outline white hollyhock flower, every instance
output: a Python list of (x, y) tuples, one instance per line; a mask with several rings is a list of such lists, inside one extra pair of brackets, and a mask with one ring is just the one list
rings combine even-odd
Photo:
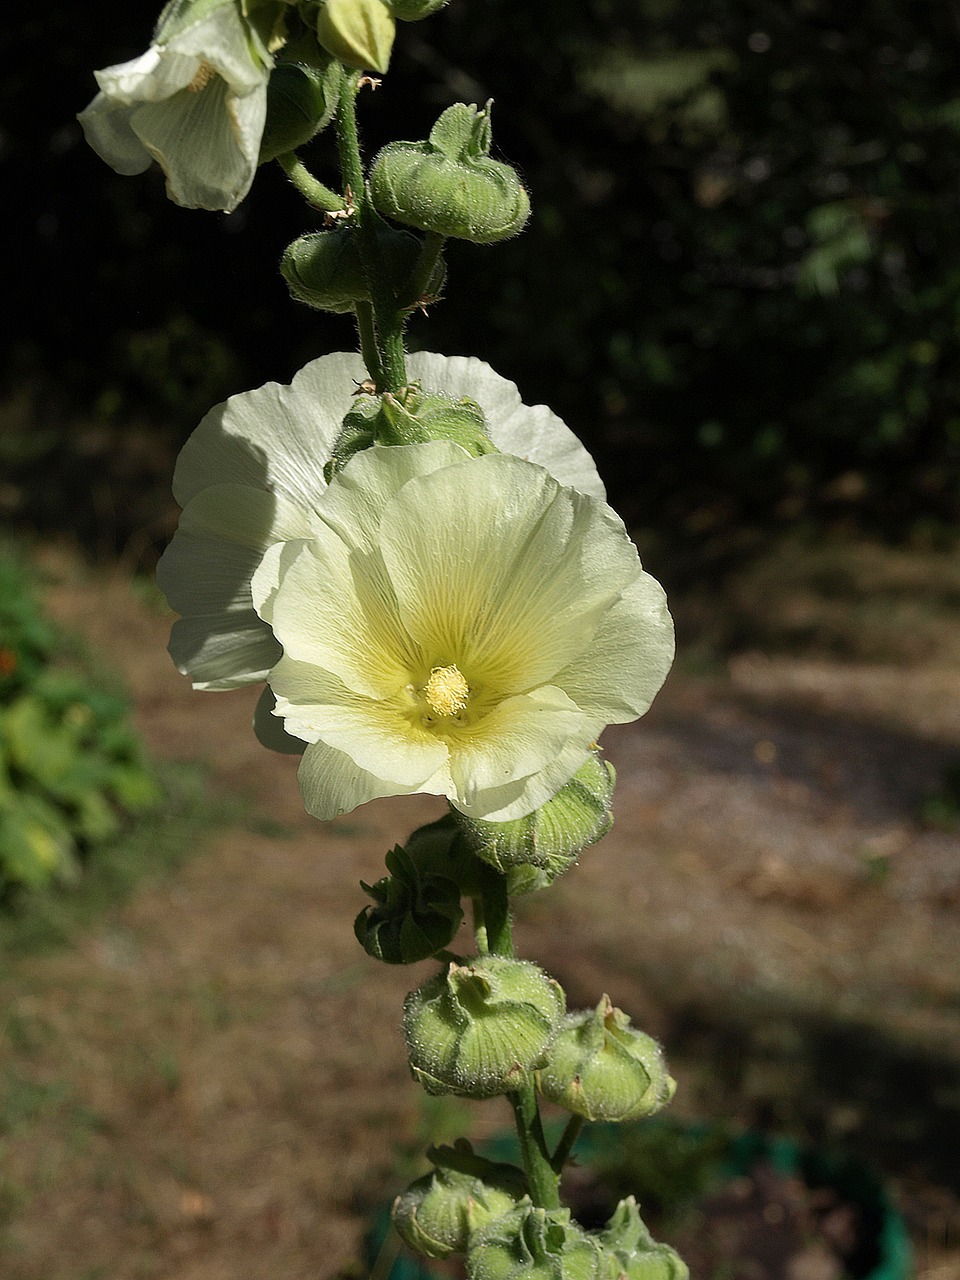
[[(158, 566), (158, 579), (172, 607), (183, 616), (172, 628), (170, 651), (175, 662), (198, 689), (221, 690), (264, 681), (282, 652), (269, 626), (256, 613), (250, 595), (250, 580), (265, 551), (275, 543), (312, 535), (317, 502), (327, 487), (322, 471), (366, 372), (358, 354), (336, 353), (311, 362), (287, 385), (273, 383), (233, 397), (208, 413), (185, 444), (178, 459), (173, 482), (174, 497), (184, 509), (177, 532)], [(602, 499), (604, 489), (591, 458), (570, 430), (546, 406), (523, 406), (517, 387), (474, 358), (420, 354), (408, 358), (408, 373), (428, 390), (476, 400), (483, 408), (493, 443), (502, 451), (517, 454), (543, 466), (561, 482)], [(277, 722), (260, 716), (257, 725), (274, 747), (293, 746), (277, 737)]]
[(419, 792), (442, 795), (465, 814), (498, 822), (521, 817), (546, 802), (588, 758), (590, 747), (606, 724), (634, 719), (646, 710), (667, 674), (673, 655), (673, 630), (661, 586), (645, 572), (620, 520), (606, 503), (560, 484), (542, 468), (507, 453), (471, 458), (457, 445), (444, 441), (410, 446), (374, 447), (357, 454), (319, 497), (309, 523), (267, 550), (252, 580), (252, 602), (284, 650), (268, 678), (287, 732), (308, 744), (298, 773), (307, 811), (325, 820), (378, 796)]
[(100, 91), (78, 118), (90, 145), (117, 172), (127, 175), (139, 174), (155, 159), (166, 176), (168, 197), (181, 206), (231, 212), (249, 191), (255, 173), (266, 114), (267, 84), (273, 61), (241, 13), (237, 0), (180, 0), (165, 9), (149, 50), (138, 58), (95, 72)]

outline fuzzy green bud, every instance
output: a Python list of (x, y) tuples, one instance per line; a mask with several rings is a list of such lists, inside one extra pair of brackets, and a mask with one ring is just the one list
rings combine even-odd
[(597, 1238), (590, 1235), (572, 1221), (568, 1209), (549, 1210), (523, 1205), (478, 1229), (471, 1238), (467, 1259), (469, 1280), (605, 1280), (607, 1259)]
[(388, 0), (395, 17), (399, 20), (412, 22), (424, 19), (437, 12), (448, 4), (450, 0)]
[(640, 1216), (635, 1198), (631, 1196), (620, 1202), (598, 1238), (608, 1257), (609, 1280), (684, 1280), (688, 1280), (689, 1270), (678, 1254), (669, 1246), (655, 1241)]
[(391, 142), (376, 157), (369, 176), (372, 199), (379, 212), (406, 225), (476, 243), (489, 243), (513, 236), (521, 230), (530, 213), (529, 198), (514, 168), (489, 157), (492, 138), (489, 101), (483, 110), (459, 102), (446, 110), (435, 124), (426, 142)]
[(471, 1234), (489, 1222), (514, 1209), (526, 1193), (526, 1182), (520, 1170), (510, 1165), (490, 1162), (474, 1155), (469, 1144), (461, 1140), (455, 1148), (439, 1148), (428, 1152), (436, 1167), (433, 1172), (415, 1181), (393, 1202), (392, 1217), (399, 1236), (415, 1251), (433, 1258), (442, 1258), (466, 1252)]
[(278, 63), (271, 74), (267, 86), (267, 115), (260, 146), (259, 164), (292, 151), (308, 142), (328, 124), (336, 111), (343, 72), (341, 63), (326, 54), (323, 67), (283, 61)]
[(453, 881), (458, 885), (462, 896), (475, 897), (483, 892), (489, 869), (465, 848), (454, 814), (448, 813), (444, 817), (414, 831), (405, 843), (406, 852), (416, 865), (420, 876), (431, 876)]
[(574, 777), (543, 806), (522, 818), (502, 823), (471, 819), (458, 814), (467, 847), (502, 873), (514, 867), (527, 865), (542, 869), (551, 879), (568, 869), (582, 850), (600, 839), (610, 828), (613, 821), (611, 806), (615, 777), (615, 769), (595, 750)]
[[(297, 300), (317, 309), (341, 313), (352, 311), (358, 301), (371, 301), (370, 289), (363, 267), (354, 226), (347, 221), (324, 231), (307, 233), (288, 246), (281, 260), (280, 268), (292, 296)], [(381, 224), (375, 232), (383, 269), (389, 278), (399, 281), (408, 279), (419, 257), (420, 244), (415, 236)], [(439, 260), (431, 284), (442, 290), (445, 268)]]
[(538, 1088), (548, 1099), (589, 1120), (628, 1121), (649, 1116), (667, 1104), (673, 1096), (675, 1083), (668, 1073), (659, 1044), (651, 1037), (632, 1027), (629, 1018), (604, 995), (595, 1009), (575, 1012), (566, 1017), (551, 1048), (548, 1061), (537, 1077)]
[(459, 445), (473, 457), (498, 452), (487, 434), (483, 411), (476, 402), (466, 397), (456, 400), (448, 396), (424, 393), (417, 385), (410, 385), (400, 395), (385, 394), (382, 398), (381, 411), (377, 421), (377, 442), (386, 445), (402, 445), (424, 443), (436, 440), (449, 440)]
[(463, 918), (459, 888), (452, 881), (431, 875), (421, 875), (414, 860), (402, 846), (396, 846), (385, 858), (389, 874), (372, 885), (360, 884), (374, 900), (374, 905), (365, 907), (356, 918), (354, 929), (357, 939), (369, 954), (389, 964), (409, 964), (428, 958), (447, 946), (456, 934)]
[(541, 1066), (564, 1011), (565, 999), (560, 986), (533, 963), (489, 954), (461, 964), (451, 963), (437, 976), (407, 996), (404, 1006), (403, 1028), (412, 1074), (429, 1094), (454, 1094), (482, 1098), (517, 1090), (534, 1068)]
[(370, 69), (383, 73), (387, 71), (395, 35), (395, 21), (392, 9), (384, 0), (325, 0), (317, 15), (317, 38), (323, 47), (346, 66), (359, 69)]

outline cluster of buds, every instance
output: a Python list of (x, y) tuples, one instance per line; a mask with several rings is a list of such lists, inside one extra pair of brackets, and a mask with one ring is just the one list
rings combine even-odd
[(546, 1210), (525, 1202), (474, 1231), (469, 1240), (466, 1259), (470, 1280), (688, 1280), (688, 1269), (676, 1253), (668, 1246), (655, 1242), (640, 1218), (634, 1200), (621, 1201), (605, 1229), (597, 1234), (586, 1231), (572, 1219), (568, 1209)]

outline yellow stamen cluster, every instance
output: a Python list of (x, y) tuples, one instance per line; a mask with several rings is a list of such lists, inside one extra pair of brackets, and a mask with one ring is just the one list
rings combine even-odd
[(200, 66), (193, 79), (187, 87), (188, 92), (195, 93), (199, 92), (204, 89), (217, 73), (215, 69), (206, 61), (201, 61)]
[(433, 668), (423, 690), (424, 697), (431, 710), (438, 716), (451, 717), (464, 710), (467, 704), (470, 690), (467, 681), (454, 663), (453, 665)]

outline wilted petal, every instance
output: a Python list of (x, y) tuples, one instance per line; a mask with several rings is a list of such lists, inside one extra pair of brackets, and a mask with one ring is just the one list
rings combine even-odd
[(150, 48), (138, 58), (96, 72), (100, 92), (79, 117), (90, 145), (121, 174), (140, 173), (153, 157), (166, 174), (168, 196), (181, 206), (231, 211), (248, 192), (256, 171), (266, 112), (266, 91), (272, 60), (257, 43), (234, 0), (225, 0), (221, 4), (170, 8)]

